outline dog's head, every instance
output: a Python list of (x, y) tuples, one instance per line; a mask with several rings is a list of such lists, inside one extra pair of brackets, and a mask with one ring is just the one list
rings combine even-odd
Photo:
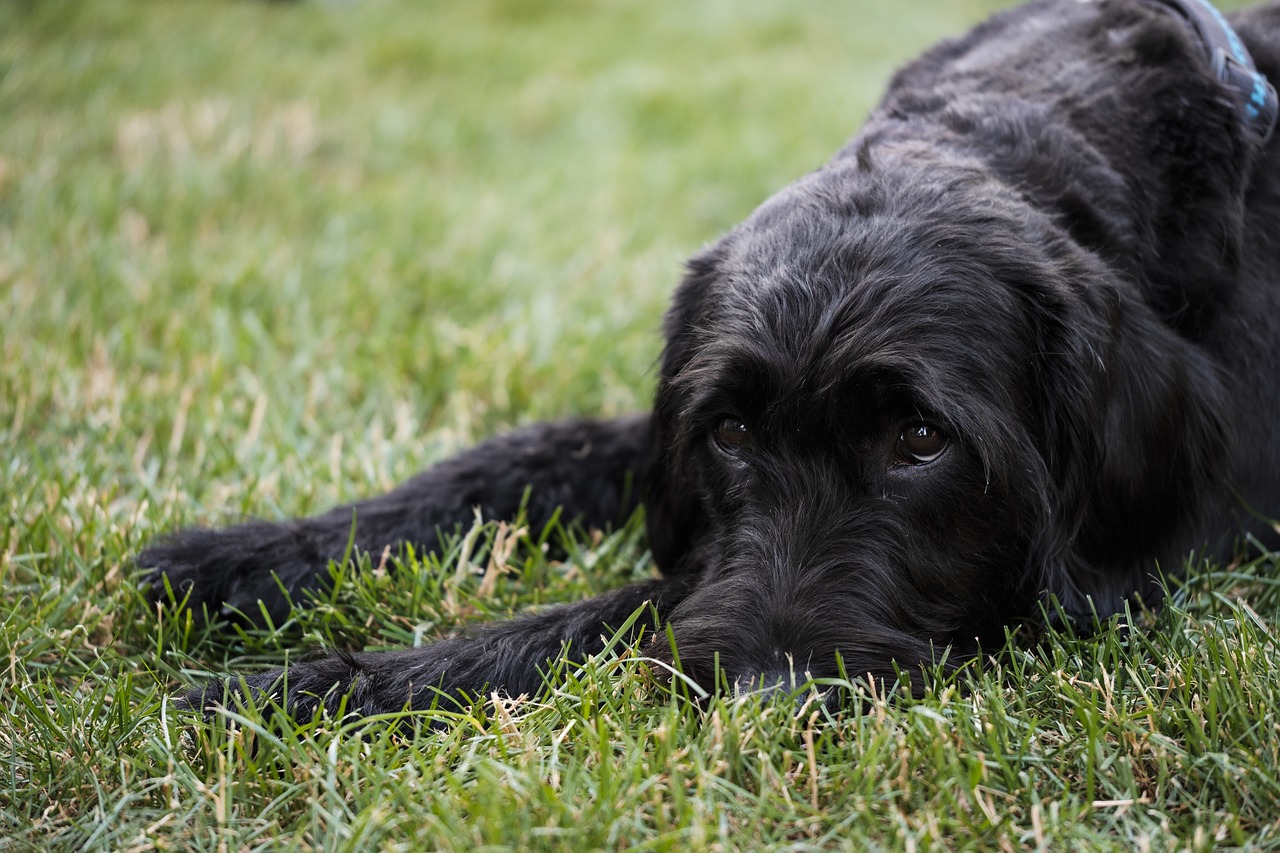
[(967, 655), (1003, 640), (1005, 624), (1037, 615), (1049, 595), (1073, 613), (1112, 612), (1129, 594), (1145, 592), (1174, 531), (1188, 525), (1221, 443), (1213, 370), (1127, 290), (1117, 274), (979, 166), (922, 168), (910, 151), (870, 168), (853, 157), (840, 159), (768, 201), (746, 222), (691, 262), (665, 321), (666, 343), (652, 427), (653, 457), (646, 481), (649, 536), (656, 560), (669, 573), (698, 572), (700, 586), (670, 617), (682, 665), (696, 677), (707, 678), (716, 664), (730, 677), (754, 681), (836, 675), (838, 658), (851, 676), (892, 677), (894, 668)]

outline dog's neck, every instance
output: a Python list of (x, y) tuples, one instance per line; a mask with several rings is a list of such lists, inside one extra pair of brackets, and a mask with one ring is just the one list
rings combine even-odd
[(1150, 0), (1171, 9), (1186, 19), (1204, 45), (1206, 56), (1216, 77), (1237, 98), (1246, 127), (1263, 142), (1269, 138), (1275, 126), (1280, 109), (1275, 88), (1257, 69), (1252, 57), (1238, 35), (1219, 11), (1206, 0)]

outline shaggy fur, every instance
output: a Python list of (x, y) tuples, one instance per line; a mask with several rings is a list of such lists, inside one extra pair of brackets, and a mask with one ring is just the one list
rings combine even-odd
[[(1049, 601), (1077, 618), (1113, 614), (1134, 596), (1155, 603), (1158, 572), (1175, 573), (1190, 551), (1226, 554), (1245, 530), (1270, 548), (1277, 537), (1263, 518), (1280, 516), (1280, 133), (1264, 146), (1243, 126), (1238, 101), (1212, 77), (1192, 29), (1168, 9), (1143, 0), (1042, 0), (1002, 14), (901, 70), (862, 132), (825, 167), (785, 189), (690, 263), (667, 315), (659, 387), (651, 416), (539, 425), (481, 444), (386, 495), (308, 519), (178, 533), (140, 554), (158, 597), (166, 578), (196, 606), (284, 615), (273, 572), (292, 593), (316, 584), (329, 559), (342, 557), (355, 517), (355, 543), (369, 553), (407, 541), (425, 549), (480, 507), (488, 517), (509, 517), (530, 485), (529, 521), (538, 526), (558, 507), (594, 526), (626, 516), (632, 485), (644, 496), (650, 546), (664, 577), (411, 651), (330, 657), (291, 666), (286, 701), (299, 714), (350, 691), (349, 707), (367, 713), (423, 706), (463, 691), (537, 692), (547, 660), (590, 654), (644, 602), (672, 629), (685, 671), (706, 682), (717, 659), (726, 676), (767, 685), (836, 674), (837, 652), (847, 672), (878, 677), (944, 657), (955, 662), (1003, 640), (1006, 626), (1037, 618)], [(1263, 74), (1280, 80), (1280, 5), (1270, 4), (1231, 17)], [(249, 678), (250, 687), (281, 695), (279, 672)]]

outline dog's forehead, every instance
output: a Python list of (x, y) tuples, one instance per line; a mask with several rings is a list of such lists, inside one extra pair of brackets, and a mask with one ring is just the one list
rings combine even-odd
[(1006, 219), (999, 199), (987, 194), (985, 176), (972, 170), (953, 170), (950, 174), (921, 180), (914, 167), (905, 179), (888, 170), (862, 175), (854, 164), (839, 161), (781, 191), (766, 202), (724, 241), (712, 296), (726, 325), (785, 344), (791, 340), (833, 339), (860, 333), (869, 346), (925, 345), (940, 327), (977, 339), (1020, 321), (1021, 283), (1036, 276), (1037, 252), (1019, 238), (1023, 223)]
[(687, 294), (677, 300), (670, 331), (689, 334), (676, 350), (691, 354), (677, 378), (679, 387), (698, 390), (728, 385), (768, 408), (786, 401), (785, 411), (818, 413), (843, 404), (863, 405), (862, 389), (893, 389), (894, 397), (926, 410), (958, 417), (983, 399), (993, 408), (1016, 409), (1019, 383), (1042, 346), (1040, 299), (1056, 286), (1054, 263), (1026, 237), (1026, 222), (986, 190), (983, 177), (964, 170), (922, 178), (914, 163), (903, 166), (906, 174), (850, 175), (848, 165), (839, 163), (780, 192), (699, 261)]

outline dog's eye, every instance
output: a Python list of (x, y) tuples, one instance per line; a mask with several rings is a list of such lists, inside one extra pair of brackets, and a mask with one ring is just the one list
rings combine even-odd
[(916, 423), (905, 428), (898, 437), (896, 451), (899, 461), (906, 464), (918, 465), (932, 462), (941, 456), (948, 446), (948, 439), (942, 431), (926, 423)]
[(723, 451), (731, 454), (739, 451), (748, 439), (749, 433), (748, 427), (744, 422), (731, 418), (726, 418), (719, 422), (713, 432), (713, 440), (717, 447)]

